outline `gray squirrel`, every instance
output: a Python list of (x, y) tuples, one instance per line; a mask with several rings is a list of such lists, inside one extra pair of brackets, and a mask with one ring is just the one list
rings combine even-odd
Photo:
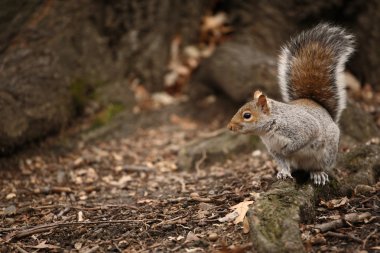
[(354, 37), (340, 27), (322, 23), (309, 30), (303, 32), (288, 42), (283, 48), (279, 57), (278, 70), (279, 82), (284, 103), (270, 99), (259, 91), (254, 92), (252, 100), (241, 107), (233, 117), (228, 125), (229, 130), (240, 133), (258, 135), (261, 139), (278, 165), (279, 170), (277, 174), (278, 179), (292, 178), (291, 171), (298, 169), (310, 172), (310, 178), (318, 185), (323, 185), (329, 181), (327, 171), (335, 165), (338, 148), (340, 132), (338, 124), (341, 114), (346, 105), (346, 95), (343, 70), (346, 62), (354, 50)]

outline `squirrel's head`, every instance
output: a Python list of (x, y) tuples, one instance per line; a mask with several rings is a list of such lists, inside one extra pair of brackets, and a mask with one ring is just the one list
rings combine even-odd
[(253, 95), (253, 100), (243, 105), (233, 117), (227, 127), (229, 130), (240, 133), (249, 133), (258, 135), (262, 134), (262, 123), (266, 121), (265, 119), (270, 116), (270, 108), (268, 104), (267, 98), (262, 92), (257, 90)]

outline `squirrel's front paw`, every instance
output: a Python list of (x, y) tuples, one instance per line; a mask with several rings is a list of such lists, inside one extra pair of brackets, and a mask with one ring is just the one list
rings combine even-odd
[(277, 174), (277, 179), (280, 179), (293, 178), (289, 170), (287, 170), (281, 169)]
[(325, 183), (329, 181), (328, 176), (328, 174), (324, 172), (311, 172), (310, 175), (311, 180), (315, 181), (314, 182), (314, 184), (319, 185), (325, 185)]

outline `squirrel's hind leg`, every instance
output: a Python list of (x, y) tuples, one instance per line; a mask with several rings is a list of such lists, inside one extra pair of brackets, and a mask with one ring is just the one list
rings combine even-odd
[(319, 185), (324, 185), (329, 181), (328, 174), (324, 172), (311, 172), (310, 175), (311, 180), (315, 181), (314, 182), (314, 184)]

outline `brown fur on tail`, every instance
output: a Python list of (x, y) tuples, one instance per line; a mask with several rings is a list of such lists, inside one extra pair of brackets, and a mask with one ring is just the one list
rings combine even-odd
[(343, 72), (345, 63), (350, 55), (353, 51), (353, 36), (346, 33), (344, 29), (326, 24), (320, 24), (312, 29), (302, 33), (290, 41), (282, 50), (279, 62), (279, 78), (283, 99), (287, 102), (299, 99), (310, 99), (322, 105), (330, 114), (335, 121), (338, 121), (341, 113), (345, 107), (346, 103), (346, 96)]

